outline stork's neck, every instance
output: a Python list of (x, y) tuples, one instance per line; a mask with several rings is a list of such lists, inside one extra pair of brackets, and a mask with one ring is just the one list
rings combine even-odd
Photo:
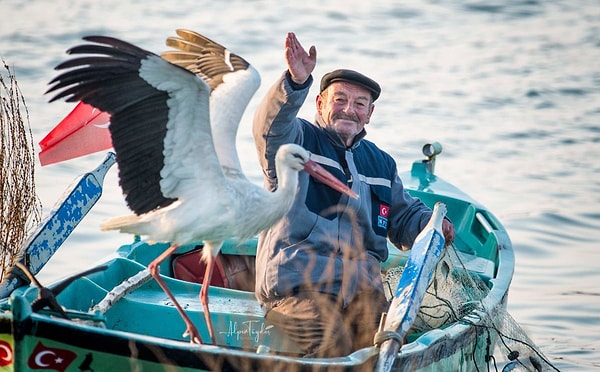
[(293, 203), (298, 187), (298, 172), (292, 169), (281, 161), (276, 158), (276, 167), (277, 187), (273, 193), (273, 198), (276, 199), (276, 207), (281, 210), (283, 214), (287, 213)]

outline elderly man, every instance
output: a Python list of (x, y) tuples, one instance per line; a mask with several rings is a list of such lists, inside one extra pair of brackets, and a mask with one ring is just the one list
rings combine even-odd
[[(344, 69), (335, 70), (323, 76), (316, 100), (316, 116), (314, 124), (296, 116), (306, 98), (313, 80), (311, 75), (316, 63), (316, 49), (313, 45), (307, 53), (293, 33), (288, 33), (285, 43), (287, 69), (269, 91), (256, 112), (253, 130), (260, 162), (264, 172), (266, 186), (272, 190), (278, 188), (273, 159), (280, 144), (293, 142), (302, 145), (312, 153), (311, 158), (325, 166), (360, 195), (360, 199), (351, 199), (301, 173), (298, 193), (290, 212), (279, 222), (260, 236), (257, 256), (256, 297), (266, 311), (266, 319), (281, 329), (305, 351), (307, 357), (333, 357), (345, 355), (359, 348), (371, 345), (381, 314), (389, 308), (383, 291), (380, 263), (388, 257), (387, 238), (396, 246), (410, 248), (419, 232), (424, 228), (431, 215), (431, 209), (405, 191), (397, 173), (396, 164), (392, 157), (364, 138), (366, 134), (364, 127), (369, 123), (374, 110), (374, 102), (382, 92), (379, 84), (361, 73)], [(443, 228), (447, 242), (454, 240), (454, 226), (446, 219)]]

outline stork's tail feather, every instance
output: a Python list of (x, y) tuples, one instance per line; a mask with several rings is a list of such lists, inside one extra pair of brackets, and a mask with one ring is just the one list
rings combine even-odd
[(140, 221), (140, 217), (136, 215), (127, 215), (129, 216), (124, 216), (113, 218), (101, 224), (101, 231), (118, 230), (123, 233), (138, 234), (139, 232), (139, 228), (142, 227), (143, 229), (143, 225), (138, 226)]

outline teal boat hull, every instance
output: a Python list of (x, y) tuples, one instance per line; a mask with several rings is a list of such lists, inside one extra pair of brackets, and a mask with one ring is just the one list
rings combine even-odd
[[(32, 306), (38, 294), (36, 286), (22, 286), (0, 301), (0, 370), (17, 370), (44, 369), (64, 371), (107, 370), (179, 371), (276, 370), (355, 370), (360, 367), (370, 370), (374, 368), (379, 351), (378, 346), (364, 348), (344, 357), (321, 359), (303, 357), (296, 345), (275, 327), (265, 321), (263, 312), (251, 291), (210, 286), (209, 295), (217, 345), (191, 345), (182, 334), (186, 328), (172, 305), (155, 281), (148, 281), (110, 306), (105, 312), (90, 311), (91, 307), (99, 303), (124, 280), (144, 270), (147, 264), (166, 248), (166, 244), (152, 244), (136, 239), (133, 243), (121, 247), (104, 263), (108, 268), (73, 281), (57, 298), (71, 320), (62, 319), (58, 314), (46, 309), (34, 313)], [(514, 269), (514, 256), (511, 243), (505, 229), (492, 213), (452, 185), (437, 177), (427, 169), (427, 164), (416, 162), (411, 171), (400, 175), (408, 191), (430, 206), (440, 201), (447, 205), (448, 215), (457, 228), (456, 248), (473, 262), (467, 269), (485, 280), (490, 290), (481, 301), (481, 305), (460, 320), (442, 327), (411, 336), (401, 348), (393, 366), (395, 371), (485, 370), (494, 350), (495, 336), (484, 324), (489, 324), (489, 317), (501, 317), (506, 311), (507, 296)], [(167, 259), (160, 267), (167, 283), (197, 326), (204, 341), (209, 339), (199, 298), (201, 284), (173, 278), (173, 263)], [(253, 258), (256, 251), (256, 239), (245, 242), (228, 241), (221, 250), (224, 256)], [(391, 268), (404, 265), (408, 256), (390, 245), (390, 257), (382, 266), (382, 273)], [(182, 247), (178, 253), (193, 252), (200, 244)]]

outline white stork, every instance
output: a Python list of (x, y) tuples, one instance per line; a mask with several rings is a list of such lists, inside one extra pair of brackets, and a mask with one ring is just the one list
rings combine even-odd
[(57, 65), (56, 70), (67, 70), (52, 80), (49, 91), (56, 94), (49, 102), (62, 98), (70, 102), (83, 101), (111, 115), (110, 131), (119, 169), (119, 181), (128, 206), (136, 214), (112, 219), (102, 225), (102, 230), (115, 230), (147, 237), (151, 241), (171, 243), (170, 247), (148, 266), (150, 273), (176, 306), (185, 323), (192, 342), (202, 343), (198, 331), (159, 275), (159, 264), (182, 245), (198, 241), (204, 241), (203, 258), (207, 266), (200, 295), (212, 343), (216, 343), (208, 306), (208, 289), (214, 265), (214, 258), (220, 250), (224, 240), (231, 238), (248, 239), (277, 222), (290, 208), (296, 193), (299, 171), (303, 170), (349, 196), (358, 197), (346, 185), (309, 159), (310, 154), (300, 146), (289, 144), (281, 146), (276, 156), (278, 189), (272, 193), (251, 182), (243, 175), (235, 146), (235, 137), (243, 111), (260, 84), (259, 74), (248, 62), (216, 43), (196, 33), (178, 30), (180, 38), (169, 38), (167, 43), (181, 51), (164, 53), (166, 58), (173, 60), (176, 65), (155, 54), (115, 38), (100, 36), (83, 37), (89, 43), (73, 47), (66, 52), (81, 56)]

